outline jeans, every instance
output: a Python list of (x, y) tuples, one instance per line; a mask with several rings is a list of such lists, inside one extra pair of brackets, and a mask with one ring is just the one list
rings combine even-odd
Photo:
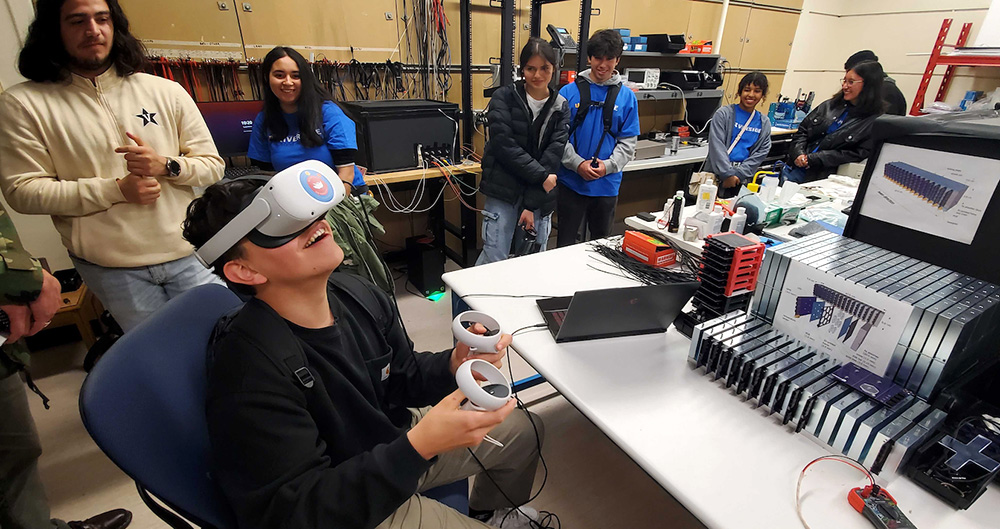
[(193, 255), (161, 264), (130, 268), (110, 268), (97, 265), (71, 255), (75, 267), (88, 287), (111, 313), (126, 333), (136, 326), (171, 299), (196, 286), (213, 283), (225, 285), (220, 279), (202, 265)]
[(585, 224), (585, 228), (589, 233), (589, 240), (603, 238), (610, 235), (618, 196), (586, 196), (578, 194), (566, 187), (561, 187), (559, 191), (557, 209), (559, 221), (559, 229), (557, 233), (557, 244), (558, 248), (576, 244), (581, 225)]
[(781, 169), (780, 176), (780, 180), (782, 184), (787, 181), (800, 184), (807, 182), (807, 176), (806, 169), (790, 165), (786, 165)]
[(0, 379), (0, 432), (0, 525), (5, 529), (30, 529), (53, 528), (68, 529), (67, 523), (50, 518), (50, 507), (38, 471), (38, 460), (42, 449), (28, 403), (24, 384), (17, 373)]
[[(475, 265), (479, 265), (506, 260), (510, 254), (513, 236), (522, 211), (519, 200), (517, 204), (511, 204), (496, 198), (486, 196), (484, 201), (482, 234), (484, 243), (483, 250)], [(545, 250), (551, 230), (551, 214), (544, 217), (540, 217), (540, 209), (534, 212), (534, 224), (537, 234), (536, 241), (539, 245), (541, 251)]]

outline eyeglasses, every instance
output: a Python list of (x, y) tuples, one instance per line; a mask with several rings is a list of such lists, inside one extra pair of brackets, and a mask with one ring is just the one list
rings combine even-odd
[(850, 80), (842, 77), (841, 81), (842, 85), (847, 84), (848, 86), (852, 86), (858, 83), (862, 83), (865, 82), (861, 79), (855, 80)]

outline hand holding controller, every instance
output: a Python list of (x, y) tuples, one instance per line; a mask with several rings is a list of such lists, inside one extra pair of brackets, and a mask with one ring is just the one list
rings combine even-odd
[[(494, 353), (502, 335), (499, 323), (495, 319), (484, 313), (476, 311), (467, 311), (458, 315), (453, 321), (453, 334), (458, 341), (468, 346), (472, 352)], [(486, 329), (484, 333), (478, 334), (471, 331), (470, 327), (478, 323)]]
[[(502, 408), (512, 397), (511, 385), (504, 375), (494, 366), (488, 362), (478, 359), (473, 359), (462, 364), (459, 368), (456, 377), (457, 384), (462, 393), (466, 396), (467, 400), (460, 408), (464, 410), (483, 411), (492, 411)], [(481, 386), (480, 380), (485, 381)]]

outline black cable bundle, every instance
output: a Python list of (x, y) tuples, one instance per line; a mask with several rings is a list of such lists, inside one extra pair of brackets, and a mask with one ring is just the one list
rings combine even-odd
[(263, 97), (260, 74), (261, 64), (258, 60), (249, 60), (247, 64), (247, 72), (249, 81), (251, 88), (251, 92), (253, 100), (261, 100)]
[(669, 245), (676, 253), (679, 267), (667, 269), (653, 267), (640, 262), (628, 255), (621, 249), (623, 236), (610, 238), (607, 242), (597, 241), (590, 243), (590, 251), (597, 253), (608, 261), (618, 270), (612, 271), (602, 269), (589, 264), (590, 268), (607, 273), (633, 279), (647, 285), (656, 285), (661, 284), (697, 281), (697, 276), (699, 265), (698, 258), (689, 252), (652, 233), (643, 232)]

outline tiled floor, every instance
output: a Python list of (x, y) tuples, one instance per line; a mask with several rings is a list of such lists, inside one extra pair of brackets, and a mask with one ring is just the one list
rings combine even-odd
[[(563, 398), (554, 395), (551, 387), (545, 384), (524, 392), (520, 397), (527, 402), (539, 401), (530, 408), (542, 417), (546, 425), (547, 437), (543, 452), (550, 473), (544, 489), (532, 506), (557, 513), (566, 529), (629, 528), (699, 528), (704, 527)], [(52, 409), (44, 410), (39, 399), (28, 395), (43, 444), (40, 469), (50, 500), (54, 517), (75, 520), (115, 507), (126, 507), (134, 512), (133, 528), (166, 527), (141, 502), (130, 479), (108, 460), (90, 439), (80, 420), (77, 403), (80, 386), (85, 376), (81, 368), (85, 351), (81, 343), (44, 350), (35, 355), (35, 370), (38, 384), (52, 400)], [(400, 282), (398, 300), (408, 331), (420, 350), (440, 350), (451, 346), (452, 337), (448, 330), (451, 317), (450, 297), (446, 296), (436, 303), (407, 293)], [(519, 379), (534, 373), (526, 363), (515, 355), (511, 360), (515, 378)], [(535, 485), (541, 483), (542, 469)]]

